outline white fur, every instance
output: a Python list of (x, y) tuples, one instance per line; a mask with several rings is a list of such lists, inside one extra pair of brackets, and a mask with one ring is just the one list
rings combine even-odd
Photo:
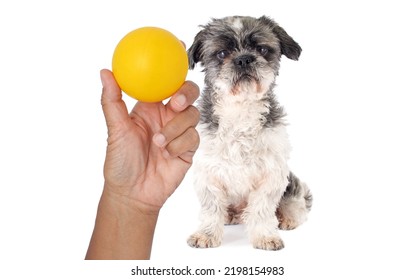
[(237, 30), (241, 30), (243, 27), (243, 25), (241, 19), (238, 18), (233, 20), (235, 21), (232, 24), (233, 28)]
[(247, 226), (247, 230), (251, 241), (256, 248), (273, 250), (283, 248), (283, 243), (278, 234), (278, 221), (275, 215), (275, 211), (288, 183), (289, 170), (287, 164), (290, 148), (285, 126), (281, 125), (271, 128), (263, 128), (263, 113), (269, 112), (269, 105), (262, 98), (267, 89), (262, 92), (255, 92), (247, 85), (234, 95), (225, 82), (215, 84), (220, 91), (214, 109), (214, 113), (219, 119), (219, 126), (216, 132), (209, 131), (202, 125), (198, 126), (201, 136), (201, 144), (195, 160), (195, 186), (202, 206), (201, 215), (201, 224), (198, 231), (190, 237), (188, 241), (191, 246), (200, 247), (214, 247), (220, 245), (226, 220), (228, 206), (241, 204), (247, 201), (247, 206), (242, 216), (243, 221)]

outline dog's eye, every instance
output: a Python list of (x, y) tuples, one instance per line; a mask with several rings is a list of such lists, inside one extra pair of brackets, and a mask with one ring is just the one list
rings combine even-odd
[(257, 48), (256, 48), (259, 53), (263, 56), (265, 56), (268, 52), (269, 51), (268, 48), (267, 48), (263, 46), (257, 46)]
[(229, 52), (225, 50), (221, 50), (223, 51), (219, 51), (217, 54), (217, 57), (222, 60), (226, 58), (229, 54)]

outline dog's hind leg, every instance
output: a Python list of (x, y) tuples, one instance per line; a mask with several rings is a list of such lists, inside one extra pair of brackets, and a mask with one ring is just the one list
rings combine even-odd
[(280, 202), (276, 211), (276, 215), (278, 219), (279, 223), (279, 228), (283, 230), (290, 230), (294, 229), (300, 225), (307, 220), (308, 214), (312, 206), (313, 198), (311, 193), (309, 189), (305, 183), (300, 181), (297, 176), (290, 172), (289, 177), (289, 182), (285, 192)]

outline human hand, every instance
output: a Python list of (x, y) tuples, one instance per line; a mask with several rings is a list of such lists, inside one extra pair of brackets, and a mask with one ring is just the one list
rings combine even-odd
[(101, 102), (108, 130), (108, 142), (104, 170), (105, 183), (104, 194), (110, 194), (123, 203), (148, 213), (157, 212), (182, 181), (192, 162), (192, 158), (199, 144), (199, 137), (195, 127), (199, 119), (199, 111), (191, 104), (199, 97), (199, 89), (194, 83), (186, 81), (165, 106), (162, 102), (154, 103), (148, 103), (138, 102), (129, 115), (126, 106), (122, 99), (121, 91), (112, 74), (109, 70), (101, 70), (103, 89)]

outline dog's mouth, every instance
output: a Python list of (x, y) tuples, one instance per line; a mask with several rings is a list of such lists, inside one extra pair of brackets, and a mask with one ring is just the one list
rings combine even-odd
[(256, 92), (260, 92), (262, 89), (260, 79), (256, 76), (252, 74), (248, 73), (241, 73), (241, 74), (235, 77), (234, 76), (231, 93), (234, 95), (237, 95), (242, 92), (249, 92), (253, 93)]
[(235, 78), (234, 83), (233, 83), (235, 86), (241, 83), (258, 83), (260, 82), (257, 76), (253, 75), (249, 73), (242, 73), (236, 77)]
[(257, 78), (250, 74), (245, 73), (243, 74), (239, 77), (239, 81), (257, 81)]

